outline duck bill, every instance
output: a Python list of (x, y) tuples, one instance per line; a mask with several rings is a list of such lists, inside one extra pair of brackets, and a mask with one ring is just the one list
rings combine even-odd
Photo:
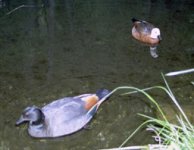
[(26, 121), (22, 116), (16, 121), (15, 125), (17, 126), (21, 124)]
[(161, 35), (158, 35), (157, 37), (159, 40), (160, 42), (162, 39)]

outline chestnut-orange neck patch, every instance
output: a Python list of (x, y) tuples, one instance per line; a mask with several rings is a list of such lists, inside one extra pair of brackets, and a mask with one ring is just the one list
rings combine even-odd
[(86, 110), (90, 110), (98, 101), (99, 100), (97, 96), (95, 95), (93, 95), (89, 97), (84, 101), (86, 102), (85, 107)]

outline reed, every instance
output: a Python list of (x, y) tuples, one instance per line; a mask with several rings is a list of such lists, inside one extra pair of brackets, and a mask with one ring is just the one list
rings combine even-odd
[[(146, 120), (146, 121), (141, 124), (118, 148), (106, 149), (107, 150), (122, 150), (126, 149), (131, 150), (129, 149), (144, 150), (193, 150), (194, 148), (194, 127), (190, 122), (187, 117), (170, 88), (163, 74), (162, 75), (165, 85), (166, 86), (155, 86), (148, 88), (144, 89), (140, 89), (133, 87), (126, 87), (127, 91), (128, 90), (130, 89), (135, 91), (124, 93), (121, 95), (127, 95), (135, 93), (141, 93), (145, 95), (148, 99), (150, 101), (155, 105), (162, 117), (161, 119), (156, 118), (148, 116), (143, 114), (138, 114), (141, 116), (147, 119)], [(169, 122), (167, 118), (157, 102), (153, 97), (146, 92), (148, 90), (153, 90), (151, 89), (156, 89), (164, 91), (169, 97), (172, 102), (174, 103), (177, 108), (179, 112), (178, 114), (175, 114), (178, 123), (176, 124)], [(145, 146), (138, 146), (124, 147), (127, 143), (141, 128), (145, 127), (146, 126), (148, 131), (152, 131), (155, 135), (154, 137), (157, 144), (151, 145), (149, 144)]]

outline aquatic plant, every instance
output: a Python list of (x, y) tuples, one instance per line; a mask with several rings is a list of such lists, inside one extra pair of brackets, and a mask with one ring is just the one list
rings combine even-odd
[[(134, 93), (139, 92), (143, 94), (155, 105), (157, 109), (160, 113), (162, 117), (160, 119), (148, 116), (143, 114), (138, 114), (141, 116), (146, 118), (146, 121), (141, 124), (121, 145), (117, 148), (107, 149), (105, 150), (128, 150), (133, 149), (133, 150), (137, 149), (146, 150), (193, 150), (194, 148), (194, 127), (190, 122), (187, 117), (171, 90), (163, 74), (162, 75), (162, 76), (166, 86), (155, 86), (148, 88), (144, 89), (140, 89), (132, 87), (127, 87), (127, 89), (131, 89), (135, 91), (125, 93), (121, 95), (126, 95)], [(155, 99), (145, 91), (147, 90), (151, 90), (153, 89), (159, 89), (163, 91), (168, 95), (179, 111), (180, 115), (176, 114), (175, 115), (177, 118), (178, 123), (176, 124), (169, 122), (166, 116)], [(151, 131), (155, 134), (154, 138), (157, 143), (156, 145), (151, 145), (151, 144), (144, 146), (137, 146), (123, 147), (140, 129), (140, 128), (144, 127), (147, 126), (147, 131)]]
[(179, 71), (170, 72), (165, 74), (165, 76), (175, 76), (185, 74), (194, 72), (194, 68), (190, 68), (192, 69), (188, 69)]

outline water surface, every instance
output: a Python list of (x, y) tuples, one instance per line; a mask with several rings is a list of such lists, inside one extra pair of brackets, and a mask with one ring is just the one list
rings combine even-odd
[[(55, 149), (60, 150), (68, 149), (76, 150), (95, 149), (115, 147), (119, 146), (136, 128), (143, 120), (137, 113), (143, 113), (151, 115), (153, 111), (150, 107), (149, 103), (144, 96), (137, 94), (123, 97), (116, 94), (103, 104), (89, 126), (90, 130), (83, 130), (73, 135), (54, 139), (34, 139), (27, 135), (27, 125), (15, 127), (15, 123), (22, 111), (26, 106), (33, 105), (41, 106), (54, 100), (66, 96), (71, 96), (95, 91), (100, 88), (113, 89), (118, 86), (128, 85), (143, 88), (155, 85), (164, 85), (161, 75), (161, 72), (165, 73), (171, 71), (192, 68), (194, 63), (193, 57), (194, 39), (194, 14), (193, 10), (194, 4), (188, 0), (183, 2), (178, 0), (175, 2), (171, 1), (153, 0), (149, 1), (135, 0), (107, 0), (109, 1), (97, 0), (93, 1), (87, 0), (56, 1), (51, 1), (43, 8), (41, 2), (30, 1), (26, 2), (15, 1), (10, 3), (9, 8), (5, 7), (1, 8), (0, 29), (0, 116), (0, 149), (6, 150), (10, 149), (19, 150), (51, 150)], [(131, 37), (131, 18), (133, 17), (148, 20), (156, 25), (160, 28), (163, 40), (158, 48), (159, 54), (159, 58), (155, 59), (150, 56), (148, 47), (138, 42)], [(193, 80), (193, 74), (189, 74), (167, 79), (173, 91), (186, 111), (192, 114), (189, 106), (193, 106), (194, 100), (193, 86), (189, 83)], [(127, 143), (129, 145), (141, 145), (155, 142), (151, 138), (152, 134), (143, 129), (136, 136)], [(155, 90), (150, 92), (164, 107), (171, 109), (173, 105), (164, 93)], [(7, 15), (5, 14), (23, 4), (31, 7), (23, 7)], [(193, 121), (193, 117), (189, 118)]]

